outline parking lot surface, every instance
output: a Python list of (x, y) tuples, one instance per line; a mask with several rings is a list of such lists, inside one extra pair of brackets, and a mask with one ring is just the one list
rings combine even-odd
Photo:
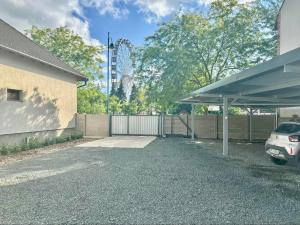
[(79, 223), (156, 224), (225, 224), (285, 224), (300, 223), (300, 182), (298, 169), (292, 165), (282, 166), (273, 165), (264, 153), (263, 144), (231, 143), (229, 147), (230, 157), (225, 159), (222, 155), (222, 146), (221, 142), (206, 140), (201, 140), (194, 142), (184, 138), (158, 138), (144, 148), (134, 149), (127, 148), (79, 147), (49, 154), (0, 167), (0, 223), (12, 223), (16, 224), (35, 223)]

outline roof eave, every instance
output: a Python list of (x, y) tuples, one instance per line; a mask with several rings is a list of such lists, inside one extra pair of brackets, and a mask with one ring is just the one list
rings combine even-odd
[(274, 70), (282, 68), (286, 65), (293, 63), (297, 61), (300, 61), (300, 48), (296, 49), (281, 55), (277, 56), (270, 60), (253, 67), (246, 70), (233, 75), (222, 80), (216, 82), (205, 87), (199, 89), (194, 92), (202, 93), (206, 93), (212, 90), (231, 83), (244, 80), (268, 71)]
[(0, 44), (0, 48), (4, 49), (11, 52), (25, 57), (35, 61), (39, 62), (57, 69), (72, 75), (76, 77), (78, 81), (88, 81), (88, 78), (83, 75), (79, 73), (75, 73), (69, 70), (67, 70), (61, 67), (57, 66), (53, 64), (37, 58), (29, 55), (27, 54), (16, 50)]

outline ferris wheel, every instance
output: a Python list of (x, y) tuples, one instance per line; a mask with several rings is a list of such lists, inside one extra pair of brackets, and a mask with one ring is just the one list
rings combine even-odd
[(134, 49), (133, 45), (129, 42), (129, 40), (121, 38), (116, 41), (112, 55), (111, 64), (111, 75), (112, 87), (115, 91), (119, 86), (122, 80), (122, 82), (127, 99), (129, 99), (134, 81), (134, 74), (135, 60)]

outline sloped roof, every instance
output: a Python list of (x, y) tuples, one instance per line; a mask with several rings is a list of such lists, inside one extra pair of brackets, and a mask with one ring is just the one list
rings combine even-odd
[(1, 19), (0, 20), (0, 47), (13, 52), (40, 62), (64, 71), (72, 75), (76, 76), (78, 80), (87, 80), (87, 78), (83, 75), (59, 59), (55, 56), (49, 51), (45, 48), (35, 43), (30, 39), (20, 32), (13, 27), (8, 24)]

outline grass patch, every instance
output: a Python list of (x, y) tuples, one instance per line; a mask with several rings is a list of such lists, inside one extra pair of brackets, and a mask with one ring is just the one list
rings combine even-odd
[(35, 137), (27, 137), (23, 143), (19, 145), (0, 145), (0, 155), (4, 155), (15, 154), (19, 152), (43, 147), (53, 145), (59, 143), (63, 143), (75, 140), (84, 138), (82, 133), (75, 133), (68, 136), (61, 136), (53, 138), (47, 138), (43, 140), (42, 141)]

